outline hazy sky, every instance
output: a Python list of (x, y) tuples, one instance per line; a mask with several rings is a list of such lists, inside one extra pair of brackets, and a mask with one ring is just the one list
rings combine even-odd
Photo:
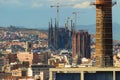
[[(48, 27), (48, 23), (50, 19), (51, 18), (55, 19), (56, 15), (56, 8), (50, 8), (50, 5), (56, 5), (56, 4), (58, 1), (61, 7), (60, 8), (60, 25), (64, 25), (67, 16), (72, 18), (73, 16), (72, 12), (76, 11), (77, 12), (81, 12), (78, 15), (77, 21), (77, 25), (84, 25), (95, 24), (95, 7), (88, 4), (91, 2), (95, 2), (95, 0), (0, 0), (0, 26), (4, 26), (6, 27), (10, 25), (21, 26), (32, 28), (46, 28)], [(117, 2), (117, 6), (116, 4), (113, 8), (113, 22), (118, 23), (120, 24), (120, 0), (116, 0)], [(74, 6), (62, 6), (65, 5), (72, 5), (70, 4), (74, 4)]]

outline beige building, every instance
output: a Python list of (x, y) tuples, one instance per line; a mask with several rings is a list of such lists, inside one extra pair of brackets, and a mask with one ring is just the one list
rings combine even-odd
[(28, 52), (18, 52), (17, 55), (17, 57), (20, 62), (24, 62), (25, 61), (30, 63), (28, 64), (32, 64), (33, 56), (32, 52), (31, 54)]
[(47, 52), (41, 53), (37, 53), (23, 52), (18, 52), (17, 55), (18, 60), (21, 62), (29, 62), (30, 66), (32, 64), (36, 64), (40, 63), (47, 64), (48, 63), (48, 59), (50, 56), (50, 54), (49, 56)]

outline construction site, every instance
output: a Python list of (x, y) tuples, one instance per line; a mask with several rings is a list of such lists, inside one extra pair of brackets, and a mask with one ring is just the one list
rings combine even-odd
[(90, 4), (93, 5), (96, 7), (96, 46), (95, 57), (95, 65), (94, 67), (84, 66), (77, 67), (77, 66), (70, 67), (64, 68), (66, 67), (55, 68), (51, 68), (49, 73), (50, 75), (50, 76), (49, 80), (120, 80), (120, 68), (114, 67), (113, 64), (113, 43), (112, 26), (112, 8), (116, 3), (117, 2), (112, 2), (112, 0), (95, 0), (97, 1)]

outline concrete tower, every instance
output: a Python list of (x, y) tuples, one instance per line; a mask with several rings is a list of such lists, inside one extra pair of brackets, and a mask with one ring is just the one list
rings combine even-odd
[(96, 66), (99, 67), (108, 67), (113, 66), (113, 60), (112, 55), (113, 57), (112, 44), (112, 0), (96, 0), (96, 4), (95, 2), (96, 8)]

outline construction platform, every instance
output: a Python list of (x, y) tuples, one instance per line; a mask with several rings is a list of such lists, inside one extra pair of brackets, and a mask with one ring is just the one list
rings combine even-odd
[(81, 67), (79, 68), (51, 68), (49, 72), (50, 74), (49, 80), (120, 80), (120, 68), (110, 67), (103, 67), (105, 68), (101, 67), (103, 68), (99, 67)]

